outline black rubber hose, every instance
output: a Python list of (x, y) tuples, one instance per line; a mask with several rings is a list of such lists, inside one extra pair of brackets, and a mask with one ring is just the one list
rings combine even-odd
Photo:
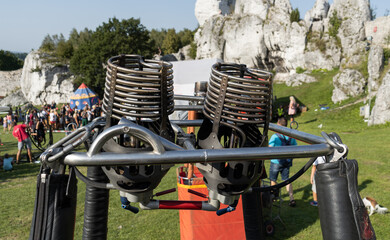
[(252, 190), (255, 191), (264, 192), (282, 188), (283, 187), (293, 182), (298, 178), (312, 166), (317, 157), (313, 157), (315, 158), (312, 158), (295, 174), (290, 178), (286, 180), (281, 183), (272, 186), (264, 187), (252, 187)]
[[(107, 239), (108, 205), (109, 207), (109, 190), (105, 189), (98, 188), (87, 185), (86, 190), (85, 204), (84, 211), (84, 216), (83, 239), (86, 240), (103, 240)], [(94, 181), (98, 182), (107, 183), (108, 179), (101, 168), (102, 167), (88, 167), (87, 174), (88, 178)]]
[[(247, 193), (242, 195), (243, 214), (244, 218), (245, 234), (247, 240), (254, 240), (265, 239), (263, 228), (263, 218), (262, 214), (261, 195), (260, 191), (252, 191), (254, 192)], [(259, 187), (259, 180), (252, 186)]]

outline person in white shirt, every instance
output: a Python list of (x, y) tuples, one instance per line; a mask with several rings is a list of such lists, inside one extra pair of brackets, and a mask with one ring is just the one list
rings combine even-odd
[(317, 158), (313, 164), (311, 174), (310, 180), (312, 185), (313, 199), (314, 200), (310, 202), (310, 205), (314, 206), (318, 206), (317, 198), (317, 194), (315, 181), (315, 177), (316, 169), (318, 164), (322, 164), (326, 162), (326, 160), (324, 156), (321, 156)]

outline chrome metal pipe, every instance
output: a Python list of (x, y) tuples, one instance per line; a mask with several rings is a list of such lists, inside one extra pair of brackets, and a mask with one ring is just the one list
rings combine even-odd
[(175, 111), (201, 111), (203, 110), (203, 106), (201, 105), (175, 105), (174, 107)]
[(271, 159), (296, 158), (303, 158), (327, 155), (333, 153), (333, 148), (328, 144), (317, 144), (313, 145), (295, 146), (271, 147), (247, 148), (225, 149), (209, 149), (187, 150), (183, 154), (183, 151), (166, 151), (160, 154), (156, 154), (152, 152), (147, 152), (128, 154), (122, 154), (105, 152), (96, 154), (78, 153), (70, 154), (64, 158), (64, 164), (75, 166), (96, 166), (129, 165), (162, 164), (202, 163), (236, 161), (243, 161)]
[(195, 101), (204, 101), (205, 97), (201, 96), (197, 96), (181, 95), (176, 95), (175, 93), (174, 98), (176, 100), (180, 100)]

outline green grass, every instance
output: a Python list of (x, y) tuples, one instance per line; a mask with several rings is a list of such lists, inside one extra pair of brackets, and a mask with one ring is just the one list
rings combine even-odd
[[(290, 95), (294, 95), (301, 104), (308, 106), (309, 112), (301, 113), (296, 119), (299, 124), (299, 130), (320, 136), (321, 131), (338, 133), (343, 141), (349, 147), (349, 158), (358, 160), (359, 166), (358, 186), (362, 197), (369, 196), (374, 197), (383, 206), (390, 207), (390, 199), (388, 195), (390, 191), (390, 168), (389, 164), (390, 150), (387, 146), (390, 141), (390, 124), (371, 127), (367, 127), (367, 125), (359, 115), (359, 108), (363, 103), (340, 109), (336, 108), (356, 99), (336, 104), (331, 103), (332, 85), (332, 77), (338, 72), (334, 70), (326, 73), (318, 73), (312, 74), (321, 81), (296, 87), (287, 87), (283, 85), (274, 85), (274, 92), (280, 102), (287, 101)], [(0, 171), (0, 210), (1, 214), (0, 223), (0, 239), (28, 239), (34, 204), (36, 176), (40, 165), (24, 163), (16, 166), (14, 172), (6, 172)], [(137, 215), (121, 209), (118, 191), (114, 190), (110, 192), (110, 200), (108, 230), (108, 239), (180, 239), (179, 212), (174, 210), (159, 210), (149, 211), (141, 210)], [(283, 201), (281, 211), (281, 218), (286, 224), (286, 228), (277, 220), (275, 220), (276, 230), (275, 236), (269, 239), (322, 239), (318, 213), (318, 209), (309, 205), (312, 198), (309, 170), (293, 184), (297, 208), (288, 207), (288, 197), (284, 188), (282, 192)], [(79, 180), (75, 235), (75, 239), (82, 239), (83, 215), (85, 192), (85, 184)], [(374, 214), (370, 218), (377, 235), (377, 239), (386, 239), (390, 234), (390, 222), (389, 215)], [(0, 133), (4, 146), (0, 146), (1, 156), (5, 153), (16, 154), (16, 140), (9, 134)], [(165, 190), (176, 186), (175, 166), (173, 167), (164, 178), (155, 192)], [(295, 159), (291, 174), (295, 173), (306, 163), (307, 159)], [(159, 199), (177, 199), (177, 193), (171, 193)], [(319, 104), (326, 104), (331, 108), (328, 110), (319, 110)], [(54, 135), (56, 140), (64, 136), (62, 132)], [(323, 128), (317, 128), (321, 123)], [(273, 214), (278, 213), (275, 208)], [(80, 168), (85, 173), (86, 169)], [(267, 160), (267, 171), (269, 164)]]

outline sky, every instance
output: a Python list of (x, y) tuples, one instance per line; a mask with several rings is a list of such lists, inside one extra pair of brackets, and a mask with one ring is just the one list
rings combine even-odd
[[(93, 30), (104, 22), (107, 22), (109, 18), (127, 19), (132, 17), (141, 19), (141, 24), (148, 29), (174, 28), (178, 31), (187, 28), (192, 30), (196, 28), (198, 24), (194, 14), (195, 4), (196, 0), (113, 0), (109, 1), (105, 0), (69, 0), (65, 1), (51, 0), (0, 0), (0, 49), (9, 51), (22, 52), (29, 52), (33, 49), (38, 49), (44, 37), (48, 34), (53, 35), (62, 33), (67, 39), (72, 29), (75, 28), (79, 31), (85, 28)], [(303, 18), (306, 11), (313, 7), (315, 0), (290, 0), (293, 7), (300, 10), (301, 18)], [(389, 0), (371, 0), (371, 6), (376, 12), (378, 17), (383, 16), (386, 10), (390, 8), (390, 4)]]

